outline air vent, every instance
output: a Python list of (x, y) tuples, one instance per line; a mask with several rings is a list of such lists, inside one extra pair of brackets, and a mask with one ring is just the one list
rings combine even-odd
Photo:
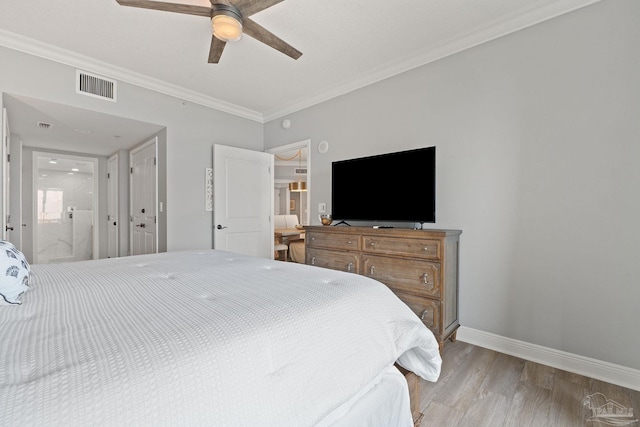
[(76, 75), (76, 92), (78, 93), (111, 101), (116, 102), (116, 81), (82, 71), (77, 70)]
[(307, 168), (294, 168), (294, 174), (297, 175), (306, 175), (307, 173)]
[(36, 126), (39, 128), (44, 129), (49, 129), (52, 125), (50, 123), (42, 122), (36, 122)]

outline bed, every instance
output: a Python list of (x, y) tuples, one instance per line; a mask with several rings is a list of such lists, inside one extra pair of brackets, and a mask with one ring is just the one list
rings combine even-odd
[(437, 341), (419, 319), (385, 285), (362, 276), (292, 263), (285, 263), (214, 250), (174, 252), (103, 260), (30, 266), (29, 290), (20, 296), (21, 305), (0, 306), (0, 425), (179, 425), (244, 426), (412, 426), (406, 382), (394, 363), (429, 381), (437, 381), (441, 363)]

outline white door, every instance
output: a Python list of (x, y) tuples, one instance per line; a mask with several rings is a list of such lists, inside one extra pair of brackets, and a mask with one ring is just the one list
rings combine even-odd
[(10, 186), (8, 192), (10, 200), (8, 213), (11, 220), (11, 225), (8, 234), (8, 238), (19, 250), (23, 250), (22, 245), (22, 239), (23, 227), (27, 225), (22, 223), (22, 172), (21, 168), (22, 162), (22, 141), (18, 138), (10, 139), (10, 145), (11, 159), (10, 163), (13, 165), (10, 169)]
[(118, 156), (117, 154), (110, 157), (107, 164), (107, 193), (108, 191), (107, 202), (108, 240), (108, 258), (114, 258), (119, 256), (118, 245), (118, 232), (119, 228), (118, 209)]
[(140, 147), (132, 150), (130, 154), (130, 171), (131, 175), (130, 184), (131, 189), (130, 194), (131, 217), (130, 236), (130, 255), (137, 255), (153, 253), (157, 252), (156, 238), (157, 232), (156, 216), (157, 184), (156, 162), (157, 140), (154, 138)]
[(6, 108), (3, 108), (2, 115), (2, 141), (0, 169), (1, 171), (1, 178), (2, 206), (0, 214), (1, 219), (0, 223), (2, 240), (10, 240), (11, 236), (8, 232), (11, 228), (9, 213), (10, 212), (9, 199), (9, 153), (10, 145), (9, 143), (10, 135), (7, 112)]
[(214, 248), (239, 253), (272, 259), (274, 240), (271, 218), (273, 210), (273, 154), (219, 145), (214, 145), (214, 229), (213, 234)]

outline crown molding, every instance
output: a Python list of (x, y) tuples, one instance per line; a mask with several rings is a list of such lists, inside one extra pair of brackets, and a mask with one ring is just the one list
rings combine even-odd
[(601, 1), (603, 0), (549, 0), (541, 6), (539, 2), (534, 2), (526, 8), (476, 29), (471, 30), (463, 35), (438, 44), (426, 47), (421, 54), (411, 56), (397, 62), (391, 66), (374, 69), (362, 77), (342, 84), (282, 109), (273, 110), (264, 113), (264, 122), (270, 121), (301, 110), (389, 78), (493, 40)]
[(194, 91), (120, 67), (82, 55), (14, 33), (0, 29), (0, 45), (18, 51), (97, 74), (177, 98), (247, 119), (263, 123), (263, 117), (261, 113), (210, 97), (206, 96)]
[(427, 64), (542, 22), (602, 1), (603, 0), (546, 0), (542, 2), (533, 2), (529, 7), (479, 28), (474, 29), (463, 35), (436, 45), (426, 47), (421, 54), (408, 57), (389, 66), (374, 69), (362, 77), (346, 82), (290, 105), (262, 113), (233, 104), (157, 79), (62, 49), (58, 47), (0, 29), (0, 45), (32, 55), (106, 76), (141, 87), (261, 123), (273, 120), (318, 104)]

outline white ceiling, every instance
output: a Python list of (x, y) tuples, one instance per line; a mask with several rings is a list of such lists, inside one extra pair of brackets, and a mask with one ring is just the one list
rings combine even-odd
[[(294, 60), (247, 36), (235, 43), (227, 44), (219, 64), (207, 64), (211, 33), (209, 20), (203, 17), (121, 6), (114, 0), (0, 0), (0, 44), (61, 62), (122, 81), (126, 81), (261, 122), (273, 119), (495, 38), (599, 1), (595, 0), (393, 0), (286, 0), (255, 15), (251, 18), (304, 53), (300, 59)], [(172, 0), (176, 3), (210, 6), (209, 0)]]
[[(3, 94), (3, 105), (9, 112), (10, 130), (12, 134), (18, 134), (28, 146), (66, 151), (108, 156), (119, 150), (126, 150), (144, 141), (151, 136), (162, 130), (163, 126), (134, 120), (22, 96)], [(47, 128), (39, 126), (39, 122), (51, 125)]]

